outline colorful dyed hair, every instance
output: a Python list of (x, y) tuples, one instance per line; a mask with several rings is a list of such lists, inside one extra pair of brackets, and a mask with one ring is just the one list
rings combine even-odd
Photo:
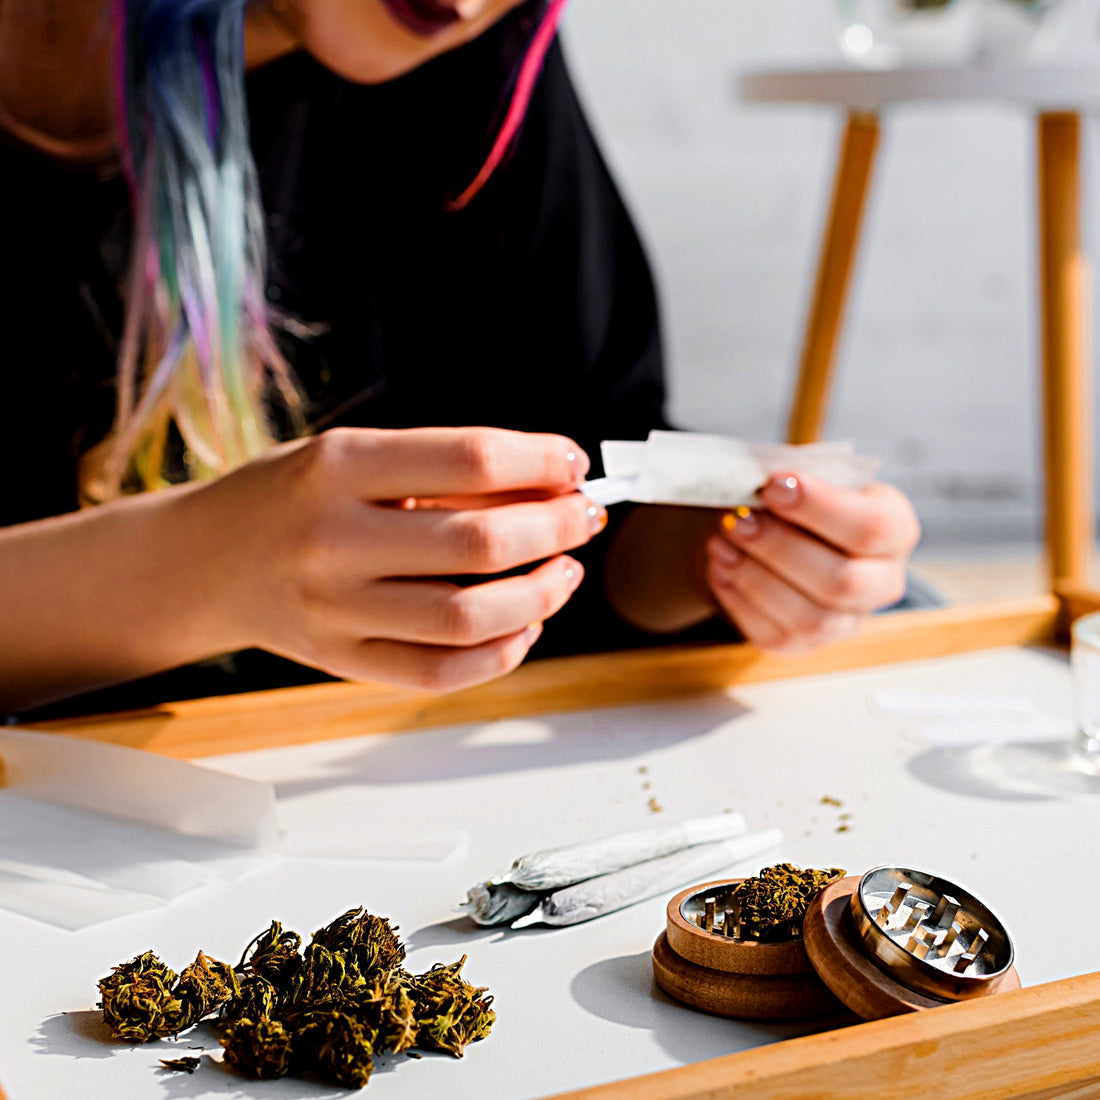
[(276, 390), (293, 415), (300, 405), (297, 389), (271, 335), (264, 296), (265, 249), (258, 181), (249, 145), (244, 85), (243, 0), (113, 0), (116, 109), (123, 165), (131, 186), (135, 225), (126, 319), (119, 359), (116, 419), (111, 439), (87, 489), (94, 500), (108, 498), (126, 490), (158, 487), (171, 478), (171, 457), (164, 449), (174, 427), (183, 441), (188, 476), (213, 476), (261, 454), (275, 438), (266, 414), (267, 400)]
[[(84, 493), (91, 500), (106, 500), (123, 492), (157, 487), (179, 478), (168, 442), (177, 431), (185, 449), (186, 477), (213, 477), (258, 456), (275, 441), (267, 413), (270, 398), (277, 395), (298, 431), (302, 430), (300, 394), (272, 336), (264, 297), (265, 241), (258, 179), (249, 144), (243, 37), (245, 0), (113, 0), (116, 111), (123, 164), (131, 188), (135, 224), (124, 331), (119, 355), (117, 406), (113, 433), (85, 469)], [(469, 186), (446, 206), (455, 211), (467, 206), (512, 149), (567, 0), (551, 0), (510, 84), (510, 102), (485, 163)]]
[(517, 69), (512, 85), (511, 99), (501, 125), (486, 159), (476, 176), (461, 193), (447, 202), (446, 208), (451, 211), (463, 210), (483, 188), (514, 145), (519, 133), (547, 53), (553, 41), (568, 0), (550, 0), (545, 13)]

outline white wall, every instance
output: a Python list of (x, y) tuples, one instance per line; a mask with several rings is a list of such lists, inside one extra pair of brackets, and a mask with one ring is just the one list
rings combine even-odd
[[(747, 68), (837, 61), (832, 4), (823, 0), (575, 0), (565, 28), (566, 44), (590, 116), (649, 245), (663, 297), (672, 384), (672, 416), (681, 426), (762, 439), (782, 436), (841, 120), (831, 108), (742, 106), (735, 101), (735, 74)], [(857, 276), (851, 299), (829, 432), (884, 458), (884, 476), (910, 492), (924, 520), (926, 545), (1033, 537), (1040, 524), (1036, 331), (1033, 124), (1015, 108), (962, 106), (902, 108), (887, 116)], [(1081, 0), (1080, 26), (1066, 57), (1100, 59), (1095, 0)], [(1085, 218), (1090, 249), (1097, 253), (1096, 203), (1087, 184)], [(1085, 179), (1099, 180), (1089, 123)]]

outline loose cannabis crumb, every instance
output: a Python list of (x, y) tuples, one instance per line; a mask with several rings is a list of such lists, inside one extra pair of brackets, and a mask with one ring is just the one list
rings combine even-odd
[(647, 806), (652, 813), (658, 813), (663, 811), (663, 807), (658, 802), (655, 796), (651, 796), (648, 800)]
[(732, 901), (738, 908), (740, 927), (737, 935), (743, 938), (771, 942), (786, 940), (801, 934), (802, 920), (811, 901), (826, 886), (844, 876), (846, 872), (841, 868), (815, 869), (800, 869), (788, 862), (763, 869), (759, 875), (748, 878), (733, 891)]
[(841, 824), (836, 827), (835, 831), (839, 833), (850, 831), (850, 826), (846, 824)]
[(841, 807), (843, 805), (842, 801), (833, 797), (825, 794), (820, 800), (820, 804), (837, 807)]
[(183, 1072), (193, 1074), (199, 1065), (201, 1060), (197, 1057), (189, 1056), (186, 1056), (175, 1059), (161, 1059), (160, 1064), (166, 1071)]
[(641, 765), (637, 769), (639, 774), (644, 775), (648, 774), (649, 770), (647, 766)]

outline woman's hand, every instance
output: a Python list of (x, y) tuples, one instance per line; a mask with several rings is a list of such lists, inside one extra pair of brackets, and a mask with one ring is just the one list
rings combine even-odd
[[(497, 677), (519, 664), (540, 632), (542, 621), (560, 609), (581, 581), (582, 567), (563, 552), (587, 542), (606, 523), (606, 513), (573, 490), (589, 468), (586, 455), (567, 438), (488, 429), (336, 430), (274, 449), (273, 453), (189, 495), (185, 502), (195, 511), (194, 522), (221, 532), (216, 574), (226, 578), (216, 593), (232, 648), (257, 646), (352, 680), (374, 680), (424, 689), (451, 690)], [(493, 575), (549, 558), (530, 572), (463, 587), (440, 578), (462, 574)]]
[[(583, 451), (565, 437), (476, 429), (387, 431), (341, 429), (279, 447), (219, 480), (128, 497), (92, 509), (0, 530), (0, 714), (16, 712), (75, 693), (135, 678), (240, 648), (259, 646), (346, 678), (446, 690), (490, 679), (518, 665), (539, 632), (542, 621), (560, 608), (581, 580), (581, 566), (562, 553), (585, 542), (605, 524), (605, 513), (573, 490), (589, 466)], [(486, 574), (485, 582), (464, 589), (441, 576)], [(493, 574), (545, 559), (527, 575), (492, 579)]]
[(765, 509), (745, 515), (725, 514), (706, 544), (705, 578), (713, 598), (749, 641), (765, 649), (794, 654), (857, 632), (866, 614), (896, 601), (904, 594), (906, 563), (919, 538), (919, 524), (907, 497), (889, 485), (874, 483), (860, 490), (839, 488), (807, 475), (790, 474), (773, 477), (761, 492)]

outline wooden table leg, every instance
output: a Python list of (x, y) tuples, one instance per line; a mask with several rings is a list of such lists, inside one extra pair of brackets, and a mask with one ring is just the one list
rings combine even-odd
[(1044, 113), (1038, 118), (1038, 207), (1040, 250), (1043, 424), (1045, 471), (1045, 539), (1052, 585), (1087, 582), (1092, 548), (1091, 468), (1091, 363), (1088, 348), (1088, 269), (1080, 238), (1080, 119), (1076, 113)]
[(797, 444), (811, 442), (820, 437), (826, 413), (833, 365), (879, 137), (878, 118), (873, 114), (854, 112), (849, 115), (840, 150), (831, 204), (822, 247), (787, 434), (788, 441)]

